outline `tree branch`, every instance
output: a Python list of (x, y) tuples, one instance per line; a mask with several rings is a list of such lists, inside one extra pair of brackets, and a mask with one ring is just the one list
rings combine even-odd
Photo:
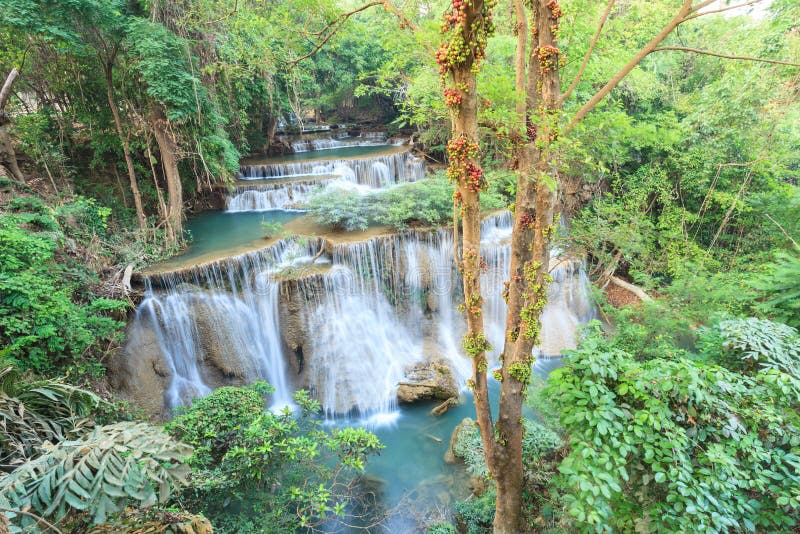
[(702, 9), (699, 6), (692, 15), (687, 16), (684, 20), (686, 21), (703, 16), (724, 12), (748, 6), (758, 3), (762, 2), (764, 0), (752, 0), (744, 3), (713, 10), (701, 12), (698, 12), (697, 9)]
[(588, 49), (579, 68), (577, 75), (565, 93), (560, 97), (560, 101), (562, 104), (569, 98), (581, 79), (588, 64), (591, 55), (597, 43), (602, 30), (606, 21), (609, 16), (615, 2), (615, 0), (609, 0), (606, 8), (602, 15), (595, 33)]
[(330, 30), (326, 36), (308, 53), (289, 62), (292, 66), (300, 62), (314, 55), (334, 36), (342, 25), (352, 16), (358, 13), (379, 5), (385, 5), (388, 3), (383, 0), (376, 0), (363, 5), (348, 12), (342, 14), (326, 26), (321, 33)]
[(624, 66), (588, 101), (578, 110), (564, 130), (562, 136), (566, 135), (601, 101), (648, 55), (679, 25), (684, 22), (686, 17), (695, 11), (714, 1), (715, 0), (707, 0), (696, 6), (692, 7), (692, 0), (684, 0), (682, 7), (673, 19), (644, 47)]
[(732, 60), (739, 60), (760, 62), (774, 64), (798, 67), (800, 67), (800, 63), (762, 58), (747, 56), (741, 56), (725, 54), (690, 47), (676, 46), (656, 47), (652, 52), (663, 51), (681, 51), (688, 52), (722, 58)]

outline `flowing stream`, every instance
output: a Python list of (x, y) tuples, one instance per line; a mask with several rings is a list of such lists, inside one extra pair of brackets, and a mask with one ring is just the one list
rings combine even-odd
[[(228, 196), (227, 212), (203, 214), (189, 222), (195, 244), (181, 259), (143, 276), (147, 292), (132, 321), (126, 352), (132, 378), (154, 369), (163, 385), (164, 414), (221, 385), (266, 380), (276, 388), (270, 402), (274, 408), (290, 405), (294, 390), (304, 387), (320, 400), (329, 424), (365, 424), (374, 429), (388, 448), (370, 464), (369, 473), (385, 482), (382, 490), (386, 503), (392, 504), (422, 482), (452, 499), (455, 471), (442, 461), (453, 427), (465, 416), (475, 416), (467, 391), (462, 390), (464, 402), (441, 417), (429, 416), (430, 404), (398, 405), (396, 390), (411, 366), (435, 360), (448, 367), (458, 386), (463, 389), (472, 366), (459, 344), (466, 326), (457, 308), (462, 296), (460, 277), (454, 265), (452, 230), (433, 229), (374, 235), (368, 233), (342, 237), (290, 237), (237, 254), (237, 246), (259, 240), (262, 222), (288, 222), (302, 214), (275, 210), (301, 203), (311, 189), (341, 180), (377, 188), (424, 177), (424, 165), (407, 151), (388, 146), (334, 146), (358, 141), (334, 139), (303, 145), (299, 160), (269, 160), (242, 165), (241, 182)], [(594, 317), (582, 262), (554, 255), (549, 302), (543, 313), (543, 337), (537, 353), (548, 358), (575, 346), (576, 327)], [(506, 309), (501, 293), (509, 271), (512, 215), (503, 211), (483, 220), (481, 253), (488, 266), (481, 279), (487, 337), (494, 347), (492, 365), (502, 344)], [(538, 358), (535, 372), (545, 375), (560, 359)]]

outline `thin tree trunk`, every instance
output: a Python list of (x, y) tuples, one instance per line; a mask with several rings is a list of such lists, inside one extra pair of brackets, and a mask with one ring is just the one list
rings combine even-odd
[(463, 343), (468, 356), (472, 359), (473, 375), (468, 384), (473, 391), (479, 428), (488, 464), (492, 471), (491, 452), (493, 448), (493, 429), (488, 393), (487, 375), (488, 367), (486, 351), (490, 348), (484, 334), (480, 280), (482, 260), (480, 254), (480, 191), (486, 186), (478, 158), (477, 92), (476, 73), (478, 65), (483, 57), (485, 44), (491, 29), (491, 8), (482, 0), (455, 4), (451, 12), (445, 15), (450, 41), (437, 51), (437, 58), (448, 87), (445, 91), (445, 102), (451, 109), (452, 137), (447, 146), (449, 161), (448, 175), (456, 184), (456, 208), (461, 217), (461, 233), (462, 258), (456, 261), (462, 275), (464, 295), (464, 311), (467, 322), (467, 330)]
[(24, 183), (25, 179), (19, 167), (14, 149), (7, 126), (10, 121), (4, 111), (5, 106), (12, 93), (13, 85), (19, 74), (18, 70), (14, 67), (8, 75), (0, 91), (0, 166), (7, 168), (13, 179), (20, 183)]
[(183, 237), (182, 225), (183, 211), (182, 185), (177, 163), (177, 146), (173, 134), (168, 130), (169, 123), (160, 105), (154, 104), (151, 111), (151, 121), (157, 144), (159, 148), (160, 156), (167, 187), (167, 209), (166, 218), (169, 230), (172, 234), (173, 243), (179, 243)]
[(174, 240), (174, 233), (167, 216), (168, 210), (160, 187), (158, 183), (158, 179), (150, 146), (149, 135), (146, 144), (146, 152), (150, 163), (153, 180), (157, 195), (159, 206), (159, 213), (165, 224), (167, 231), (168, 240)]
[(130, 152), (130, 146), (128, 138), (124, 134), (120, 117), (114, 98), (113, 91), (113, 65), (111, 61), (107, 61), (104, 66), (107, 94), (108, 103), (112, 113), (118, 135), (122, 145), (123, 153), (127, 168), (139, 226), (142, 232), (145, 233), (147, 229), (147, 223), (135, 173), (133, 162)]

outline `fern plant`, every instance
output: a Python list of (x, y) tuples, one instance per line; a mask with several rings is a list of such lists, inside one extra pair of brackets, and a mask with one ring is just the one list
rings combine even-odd
[(753, 284), (755, 288), (763, 292), (765, 299), (760, 306), (761, 311), (793, 327), (800, 327), (800, 249), (795, 249), (794, 253), (780, 252), (776, 253), (776, 261), (772, 266), (768, 274), (756, 280)]
[[(109, 515), (131, 504), (143, 507), (166, 501), (175, 487), (184, 483), (190, 468), (183, 462), (191, 455), (192, 447), (173, 439), (160, 428), (148, 424), (123, 422), (97, 428), (82, 439), (62, 442), (52, 447), (43, 455), (22, 465), (0, 480), (0, 507), (16, 510), (29, 510), (40, 516), (58, 522), (73, 510), (90, 514), (94, 523), (103, 523)], [(28, 528), (36, 522), (26, 515), (7, 513), (12, 524), (19, 528)]]
[(15, 367), (0, 368), (0, 469), (8, 470), (26, 461), (33, 455), (37, 454), (42, 444), (46, 442), (57, 443), (69, 437), (78, 431), (86, 431), (94, 426), (92, 413), (105, 402), (92, 392), (67, 384), (57, 379), (39, 380), (30, 382), (22, 379)]

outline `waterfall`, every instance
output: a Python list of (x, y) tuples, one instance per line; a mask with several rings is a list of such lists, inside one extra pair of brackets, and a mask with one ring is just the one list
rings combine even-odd
[(386, 143), (387, 137), (385, 133), (379, 132), (365, 132), (358, 136), (350, 136), (346, 133), (336, 135), (332, 137), (299, 139), (290, 142), (293, 152), (297, 153), (313, 151), (327, 150), (346, 147), (369, 146), (381, 145)]
[[(374, 237), (359, 242), (331, 243), (318, 238), (284, 239), (265, 249), (166, 274), (148, 276), (146, 295), (134, 318), (152, 329), (171, 380), (164, 394), (164, 406), (174, 408), (221, 385), (266, 380), (276, 388), (272, 404), (279, 407), (290, 403), (293, 389), (307, 387), (322, 403), (327, 419), (359, 418), (363, 421), (385, 421), (397, 416), (396, 389), (411, 365), (430, 360), (445, 361), (462, 388), (471, 373), (471, 363), (460, 346), (466, 323), (456, 308), (463, 298), (460, 276), (455, 266), (452, 229), (428, 229)], [(553, 253), (549, 301), (542, 314), (543, 332), (537, 355), (550, 356), (575, 346), (575, 329), (594, 315), (582, 262)], [(481, 254), (487, 267), (481, 277), (486, 335), (494, 349), (489, 359), (495, 360), (504, 342), (506, 306), (501, 294), (510, 269), (511, 213), (502, 211), (482, 222)], [(289, 380), (290, 355), (285, 347), (298, 351), (294, 378)], [(313, 267), (302, 270), (315, 258)]]
[(138, 308), (135, 321), (149, 321), (170, 372), (170, 383), (165, 395), (165, 407), (172, 409), (210, 392), (212, 388), (210, 369), (225, 377), (244, 382), (266, 379), (275, 389), (271, 404), (277, 408), (291, 404), (292, 392), (286, 373), (278, 316), (279, 283), (271, 277), (285, 267), (306, 262), (312, 257), (319, 245), (318, 240), (308, 240), (304, 248), (292, 240), (283, 240), (266, 249), (230, 258), (181, 272), (149, 276), (146, 281), (147, 288), (145, 298)]
[(321, 400), (327, 416), (332, 419), (338, 414), (356, 414), (365, 418), (372, 416), (385, 417), (396, 410), (396, 385), (403, 377), (407, 366), (423, 359), (421, 339), (410, 330), (398, 315), (383, 289), (387, 273), (387, 250), (380, 240), (372, 240), (334, 247), (332, 261), (333, 267), (324, 278), (323, 291), (313, 290), (309, 296), (312, 303), (308, 308), (307, 319), (310, 331), (314, 333), (311, 350), (313, 354), (309, 362), (309, 377), (311, 385)]
[(395, 183), (418, 180), (424, 177), (425, 170), (424, 162), (407, 151), (402, 151), (391, 154), (353, 159), (314, 160), (285, 163), (242, 165), (240, 169), (239, 178), (245, 180), (281, 179), (292, 177), (305, 177), (329, 174), (338, 174), (359, 184), (374, 187), (384, 187)]
[[(542, 329), (540, 345), (535, 349), (537, 354), (544, 356), (557, 356), (563, 350), (576, 348), (577, 342), (576, 336), (578, 326), (594, 318), (595, 309), (588, 292), (589, 283), (581, 260), (561, 256), (559, 251), (552, 250), (550, 264), (550, 274), (553, 279), (548, 291), (548, 301), (541, 315)], [(482, 227), (481, 255), (487, 265), (487, 272), (481, 276), (481, 288), (484, 299), (484, 321), (486, 336), (493, 348), (492, 355), (496, 357), (502, 351), (505, 335), (506, 304), (502, 296), (503, 284), (508, 278), (510, 270), (510, 240), (513, 223), (511, 212), (503, 212), (483, 220)]]
[(335, 179), (312, 180), (306, 181), (305, 180), (282, 183), (250, 185), (243, 185), (235, 187), (234, 191), (227, 199), (227, 206), (226, 211), (231, 212), (254, 211), (261, 211), (279, 209), (285, 209), (290, 206), (301, 204), (307, 201), (311, 193), (316, 187), (328, 185)]

